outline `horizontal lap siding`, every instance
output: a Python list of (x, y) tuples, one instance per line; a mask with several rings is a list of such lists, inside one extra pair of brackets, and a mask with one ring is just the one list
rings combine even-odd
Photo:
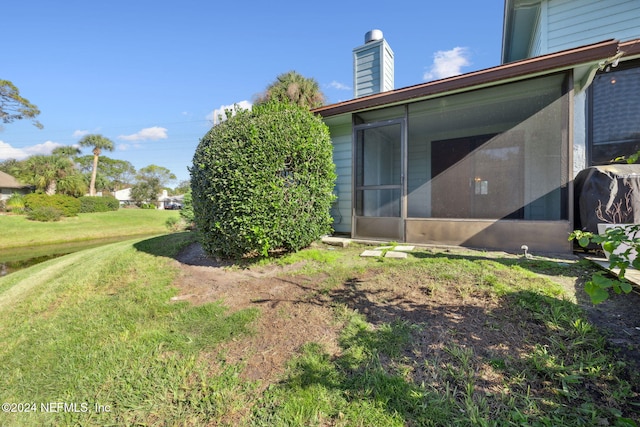
[(640, 37), (640, 0), (559, 0), (549, 2), (548, 9), (548, 29), (547, 44), (548, 52), (555, 52), (561, 50), (614, 38), (624, 41)]
[(335, 231), (349, 233), (351, 232), (352, 183), (352, 137), (350, 125), (344, 125), (331, 128), (331, 136), (333, 147), (333, 159), (336, 166), (337, 180), (336, 178), (337, 209), (333, 208), (334, 220), (334, 227)]
[(355, 82), (358, 97), (380, 92), (380, 48), (378, 44), (366, 50), (363, 50), (355, 60)]

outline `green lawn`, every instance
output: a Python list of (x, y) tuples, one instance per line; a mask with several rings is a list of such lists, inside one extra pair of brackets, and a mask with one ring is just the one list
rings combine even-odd
[[(634, 425), (640, 418), (638, 403), (638, 377), (606, 346), (600, 333), (588, 323), (583, 309), (565, 297), (562, 286), (535, 273), (540, 271), (549, 277), (564, 277), (590, 273), (588, 264), (512, 258), (489, 259), (482, 253), (457, 254), (417, 251), (405, 260), (364, 259), (357, 256), (361, 248), (319, 247), (257, 265), (262, 270), (284, 266), (279, 286), (293, 282), (302, 284), (308, 291), (296, 301), (297, 306), (322, 307), (339, 327), (338, 352), (329, 353), (323, 344), (311, 341), (288, 354), (288, 366), (279, 381), (267, 384), (242, 378), (245, 362), (226, 359), (225, 348), (243, 348), (247, 358), (251, 356), (250, 342), (264, 313), (264, 302), (257, 301), (248, 308), (228, 307), (223, 300), (195, 305), (170, 300), (178, 291), (172, 287), (179, 272), (172, 255), (194, 240), (192, 233), (176, 233), (155, 238), (121, 242), (73, 253), (0, 278), (0, 401), (16, 404), (0, 415), (1, 426), (96, 425), (202, 426), (207, 425), (302, 426), (425, 426)], [(442, 348), (431, 347), (437, 328), (444, 327)], [(463, 332), (475, 322), (481, 322), (472, 334)], [(419, 292), (421, 302), (404, 296)], [(289, 318), (285, 309), (278, 315)], [(494, 337), (510, 338), (504, 343)], [(302, 318), (300, 328), (310, 320)]]
[(113, 212), (80, 214), (76, 217), (64, 218), (58, 222), (44, 222), (30, 221), (23, 215), (0, 215), (0, 250), (11, 248), (73, 242), (114, 237), (157, 234), (163, 233), (167, 231), (165, 223), (168, 218), (180, 216), (177, 211), (134, 209), (121, 209)]

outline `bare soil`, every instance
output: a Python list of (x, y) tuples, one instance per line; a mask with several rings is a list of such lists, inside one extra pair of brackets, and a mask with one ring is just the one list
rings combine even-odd
[[(175, 283), (180, 293), (174, 299), (199, 304), (220, 300), (233, 311), (253, 306), (261, 311), (255, 333), (249, 338), (236, 341), (224, 346), (224, 354), (217, 355), (231, 362), (241, 361), (247, 365), (242, 374), (249, 380), (259, 380), (263, 388), (277, 380), (285, 370), (287, 362), (303, 344), (311, 341), (322, 343), (330, 354), (339, 355), (337, 337), (340, 329), (333, 308), (337, 304), (343, 304), (364, 314), (373, 325), (401, 320), (424, 325), (407, 351), (406, 357), (415, 361), (412, 375), (417, 384), (441, 381), (432, 370), (424, 368), (425, 362), (447, 358), (447, 349), (453, 345), (470, 349), (486, 363), (476, 368), (485, 392), (498, 392), (503, 385), (499, 376), (488, 361), (519, 359), (532, 351), (531, 343), (540, 342), (536, 335), (543, 336), (550, 332), (541, 323), (519, 311), (517, 305), (482, 293), (456, 294), (425, 286), (416, 276), (408, 279), (400, 274), (379, 276), (375, 268), (355, 274), (341, 285), (328, 291), (322, 290), (319, 283), (322, 278), (296, 274), (297, 266), (280, 266), (237, 268), (206, 256), (198, 244), (192, 244), (180, 253), (177, 259), (181, 273)], [(640, 294), (614, 296), (603, 304), (594, 307), (582, 289), (588, 270), (583, 277), (545, 276), (560, 283), (587, 312), (590, 321), (606, 334), (609, 344), (624, 359), (640, 368)]]

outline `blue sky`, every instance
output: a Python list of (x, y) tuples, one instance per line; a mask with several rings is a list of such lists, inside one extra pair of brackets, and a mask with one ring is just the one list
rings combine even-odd
[(218, 2), (201, 0), (164, 1), (160, 0), (62, 1), (39, 0), (6, 2), (2, 8), (3, 49), (0, 58), (0, 79), (11, 80), (25, 97), (40, 108), (41, 131), (26, 120), (4, 125), (0, 133), (0, 159), (23, 158), (32, 154), (49, 153), (55, 146), (76, 144), (85, 133), (99, 133), (115, 142), (116, 150), (105, 155), (131, 162), (137, 169), (152, 164), (168, 167), (181, 181), (190, 178), (187, 170), (200, 138), (209, 130), (216, 112), (234, 104), (247, 105), (280, 74), (291, 70), (316, 79), (331, 104), (353, 98), (352, 49), (363, 44), (366, 31), (379, 28), (395, 54), (395, 89), (447, 76), (496, 66), (500, 64), (503, 0), (480, 0), (402, 2), (380, 1), (357, 2), (326, 0), (321, 2), (263, 1)]

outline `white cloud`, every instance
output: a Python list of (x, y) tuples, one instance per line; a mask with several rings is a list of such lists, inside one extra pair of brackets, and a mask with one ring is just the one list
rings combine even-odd
[(63, 146), (63, 144), (58, 143), (51, 141), (46, 141), (46, 142), (25, 148), (25, 150), (29, 155), (44, 154), (50, 154), (55, 148)]
[(140, 148), (140, 144), (118, 144), (116, 148), (119, 151), (126, 151), (132, 148)]
[(15, 159), (21, 159), (28, 156), (24, 150), (15, 148), (9, 144), (2, 141), (0, 141), (0, 160)]
[(444, 78), (462, 74), (461, 68), (470, 65), (469, 54), (468, 49), (464, 47), (456, 47), (447, 51), (438, 51), (433, 55), (434, 61), (429, 71), (425, 72), (423, 78), (425, 81)]
[(334, 80), (330, 83), (327, 86), (334, 89), (343, 90), (351, 90), (351, 86), (350, 88), (348, 85), (338, 82)]
[(238, 109), (251, 110), (252, 105), (249, 101), (244, 100), (231, 105), (221, 105), (220, 108), (214, 110), (206, 116), (206, 119), (216, 125), (220, 123), (226, 119), (225, 110), (232, 110), (234, 113), (238, 111)]
[(129, 135), (122, 135), (118, 136), (118, 140), (119, 139), (130, 141), (142, 141), (151, 140), (153, 141), (161, 139), (167, 139), (167, 129), (165, 128), (154, 126), (156, 127), (145, 128), (136, 133)]
[(21, 160), (32, 155), (45, 154), (50, 154), (54, 148), (62, 146), (62, 144), (50, 141), (47, 141), (41, 144), (19, 148), (12, 147), (10, 144), (0, 141), (0, 160), (13, 159)]
[(81, 138), (84, 136), (89, 134), (91, 132), (87, 130), (77, 130), (73, 132), (72, 136), (75, 138)]

